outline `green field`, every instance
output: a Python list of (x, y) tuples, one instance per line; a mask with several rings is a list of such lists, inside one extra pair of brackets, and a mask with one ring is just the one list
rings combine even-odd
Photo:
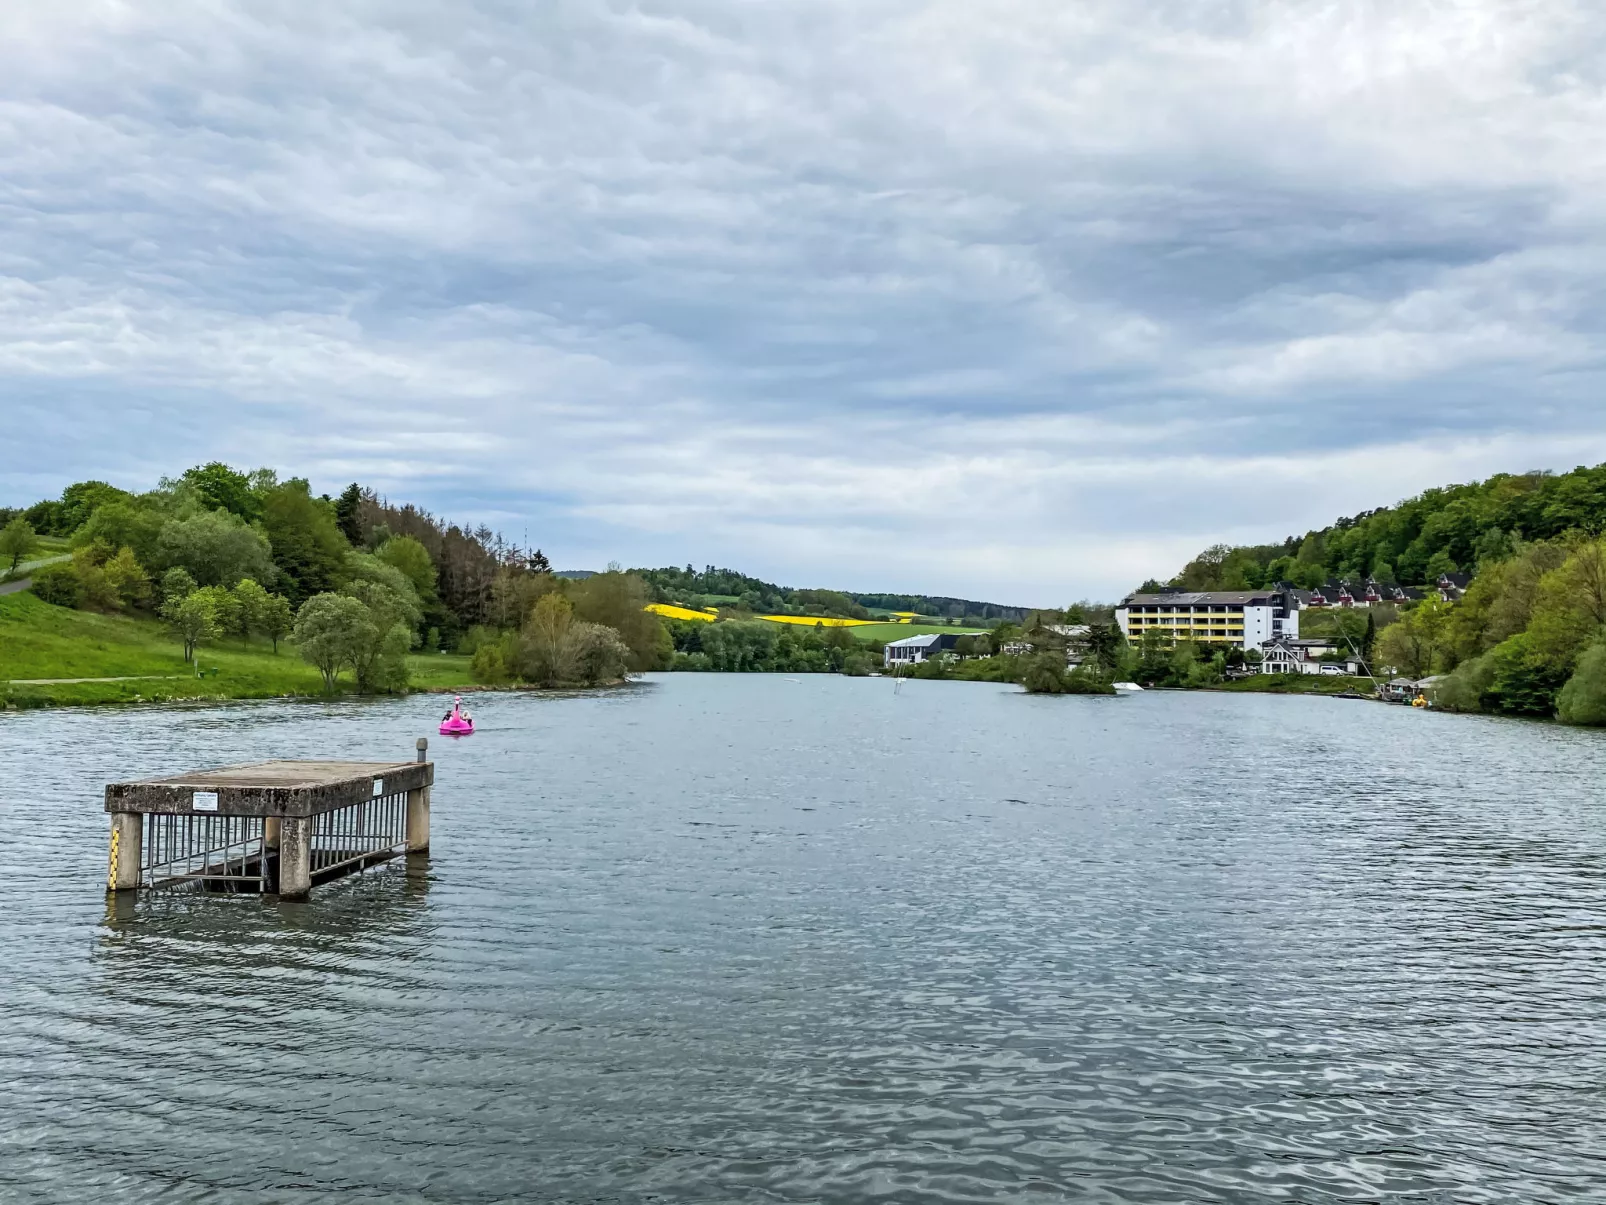
[[(201, 674), (183, 661), (180, 647), (157, 620), (70, 610), (45, 604), (28, 592), (0, 596), (0, 706), (23, 707), (121, 702), (314, 696), (323, 694), (320, 674), (282, 642), (277, 656), (266, 641), (230, 641), (200, 648), (197, 659)], [(467, 657), (422, 654), (408, 659), (415, 690), (444, 690), (471, 686)], [(28, 684), (20, 679), (130, 678), (135, 680)]]
[(913, 636), (937, 633), (949, 633), (958, 635), (983, 633), (987, 629), (915, 622), (906, 624), (894, 622), (876, 624), (856, 625), (849, 629), (855, 637), (866, 642), (875, 640), (884, 641), (898, 640)]

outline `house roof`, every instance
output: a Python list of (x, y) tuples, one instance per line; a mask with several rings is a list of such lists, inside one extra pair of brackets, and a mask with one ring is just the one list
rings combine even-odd
[(931, 633), (923, 635), (919, 635), (888, 642), (886, 647), (929, 648), (952, 649), (962, 635), (973, 635), (977, 633)]
[(942, 634), (928, 634), (914, 636), (888, 642), (886, 647), (924, 648), (940, 642)]
[(1272, 605), (1273, 598), (1281, 592), (1273, 590), (1232, 591), (1150, 594), (1132, 594), (1123, 599), (1121, 606), (1146, 605), (1218, 605), (1222, 604), (1255, 605)]

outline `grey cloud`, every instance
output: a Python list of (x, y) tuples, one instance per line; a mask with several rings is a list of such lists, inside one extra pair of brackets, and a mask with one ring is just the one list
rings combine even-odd
[(1474, 471), (1526, 467), (1598, 443), (1602, 146), (1602, 18), (1565, 1), (1167, 4), (913, 1), (419, 3), (166, 3), (96, 11), (15, 6), (0, 17), (0, 399), (43, 424), (0, 454), (5, 492), (20, 499), (89, 473), (135, 481), (165, 454), (275, 460), (334, 488), (355, 477), (453, 513), (523, 526), (562, 560), (725, 560), (786, 580), (1013, 596), (1029, 601), (1114, 592), (1219, 538), (1268, 539)]

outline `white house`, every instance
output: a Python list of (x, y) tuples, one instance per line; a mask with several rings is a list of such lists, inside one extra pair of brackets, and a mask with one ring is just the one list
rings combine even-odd
[(1287, 674), (1304, 672), (1304, 659), (1301, 653), (1296, 650), (1285, 640), (1273, 640), (1265, 643), (1262, 648), (1262, 659), (1260, 672), (1266, 674)]
[(1307, 640), (1280, 638), (1265, 642), (1261, 648), (1262, 655), (1261, 672), (1270, 674), (1295, 673), (1318, 675), (1342, 675), (1357, 676), (1365, 672), (1359, 658), (1351, 657), (1342, 661), (1326, 661), (1321, 658), (1338, 653), (1337, 643), (1320, 639)]
[(952, 650), (956, 644), (960, 634), (945, 633), (924, 634), (889, 642), (884, 648), (884, 666), (919, 664), (942, 652)]

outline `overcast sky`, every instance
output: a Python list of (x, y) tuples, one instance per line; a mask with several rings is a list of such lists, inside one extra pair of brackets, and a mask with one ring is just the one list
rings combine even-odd
[(271, 465), (333, 493), (351, 480), (541, 545), (559, 567), (715, 562), (793, 585), (923, 591), (1039, 605), (1116, 595), (1212, 543), (1272, 540), (1449, 480), (1606, 460), (1600, 361), (1606, 314), (1606, 16), (1591, 0), (638, 0), (297, 2), (18, 0), (0, 10), (0, 503), (29, 502), (88, 476), (135, 488), (204, 459)]

